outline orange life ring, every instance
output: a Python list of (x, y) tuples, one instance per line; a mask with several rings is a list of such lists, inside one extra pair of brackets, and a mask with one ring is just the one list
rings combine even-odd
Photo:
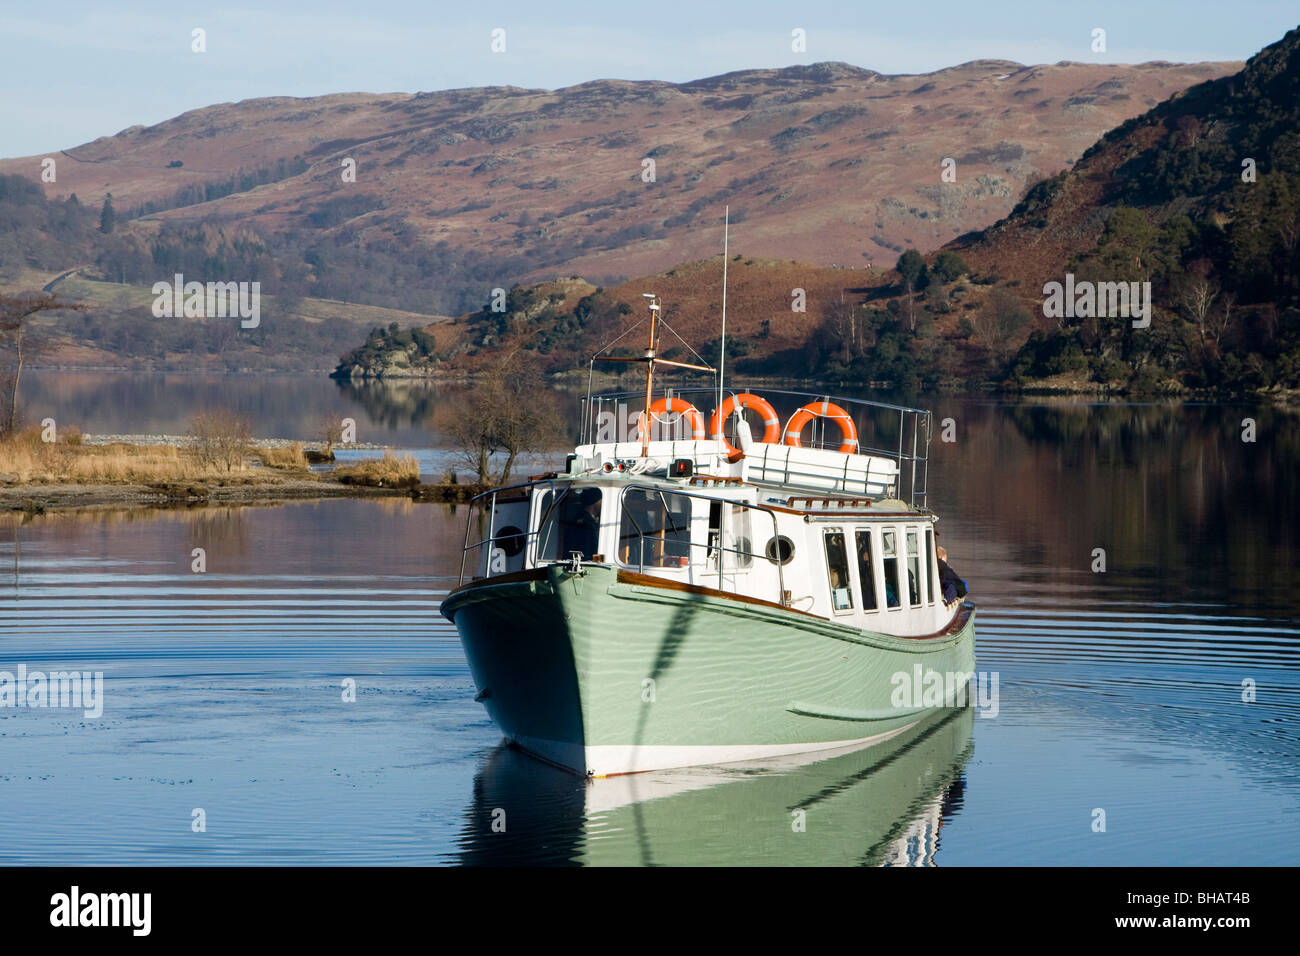
[(702, 440), (705, 436), (705, 424), (703, 416), (695, 406), (677, 396), (670, 399), (662, 398), (652, 403), (649, 409), (649, 416), (654, 421), (660, 421), (663, 414), (671, 412), (680, 413), (686, 417), (691, 427), (691, 438), (695, 440)]
[(852, 419), (844, 409), (837, 405), (828, 401), (810, 403), (797, 410), (786, 425), (784, 439), (786, 445), (801, 447), (801, 429), (810, 421), (818, 417), (827, 418), (836, 423), (840, 430), (842, 441), (838, 451), (847, 454), (858, 451), (857, 429)]
[(765, 398), (749, 393), (742, 393), (729, 396), (724, 400), (719, 410), (715, 411), (710, 420), (708, 434), (722, 441), (728, 453), (729, 459), (738, 454), (738, 450), (729, 443), (722, 432), (725, 424), (738, 408), (745, 409), (752, 409), (763, 416), (764, 430), (761, 442), (771, 444), (779, 443), (780, 435), (780, 421), (774, 408)]

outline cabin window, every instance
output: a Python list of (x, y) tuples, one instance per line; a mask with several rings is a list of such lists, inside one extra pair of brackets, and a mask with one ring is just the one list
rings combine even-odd
[(921, 603), (921, 587), (919, 549), (919, 537), (917, 531), (908, 531), (906, 535), (907, 553), (908, 587), (910, 604), (914, 607), (919, 607)]
[(743, 570), (751, 567), (753, 545), (750, 513), (748, 508), (726, 505), (723, 510), (726, 517), (722, 546), (731, 551), (724, 551), (724, 566)]
[(557, 493), (549, 490), (542, 495), (539, 505), (537, 561), (567, 559), (575, 550), (588, 560), (599, 552), (600, 517), (603, 499), (600, 489), (589, 487), (581, 489), (566, 489)]
[(856, 541), (859, 565), (859, 577), (861, 589), (863, 609), (868, 611), (878, 609), (876, 593), (873, 554), (871, 540), (871, 532), (867, 530), (857, 530), (856, 535)]
[(792, 561), (794, 554), (794, 543), (788, 538), (781, 534), (767, 541), (765, 552), (767, 559), (774, 564), (787, 565)]
[(507, 557), (515, 557), (522, 551), (526, 542), (526, 534), (519, 528), (511, 525), (507, 525), (496, 532), (494, 539), (495, 546), (501, 549)]
[(935, 577), (937, 569), (933, 539), (933, 528), (927, 528), (925, 533), (926, 537), (925, 553), (927, 566), (926, 571), (926, 599), (928, 604), (934, 604), (935, 584)]
[(630, 567), (684, 567), (689, 563), (691, 506), (690, 499), (681, 495), (637, 489), (626, 489), (623, 495), (623, 511), (620, 526), (619, 556), (622, 563)]
[[(541, 495), (538, 506), (538, 527), (536, 561), (559, 559), (561, 535), (560, 510), (557, 506), (556, 494), (548, 490)], [(567, 492), (560, 492), (561, 501)]]
[(724, 504), (718, 500), (710, 503), (707, 557), (710, 567), (716, 568), (720, 555), (724, 569), (742, 570), (751, 568), (753, 559), (753, 545), (749, 509)]
[(838, 612), (848, 611), (853, 608), (852, 592), (849, 576), (849, 568), (844, 533), (839, 531), (827, 531), (824, 536), (832, 609)]
[(882, 534), (882, 552), (884, 576), (885, 594), (888, 608), (896, 608), (900, 607), (898, 584), (898, 563), (896, 535), (896, 530), (884, 530)]

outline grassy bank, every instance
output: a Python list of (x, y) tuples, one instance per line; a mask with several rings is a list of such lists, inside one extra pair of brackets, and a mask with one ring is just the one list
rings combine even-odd
[(0, 440), (0, 509), (38, 514), (48, 509), (130, 504), (161, 505), (274, 501), (351, 496), (405, 496), (420, 501), (463, 502), (485, 489), (477, 485), (448, 483), (421, 484), (416, 458), (386, 451), (384, 456), (323, 472), (312, 472), (302, 442), (267, 447), (247, 441), (195, 442), (184, 444), (109, 442), (87, 443), (75, 429), (64, 429), (58, 441), (44, 441), (39, 429), (28, 429)]
[(277, 474), (311, 475), (301, 442), (285, 447), (260, 448), (233, 440), (202, 442), (184, 448), (174, 444), (113, 442), (102, 444), (85, 443), (77, 429), (63, 429), (57, 440), (47, 442), (39, 429), (31, 428), (0, 439), (0, 484), (128, 483), (236, 480), (249, 477), (274, 482)]

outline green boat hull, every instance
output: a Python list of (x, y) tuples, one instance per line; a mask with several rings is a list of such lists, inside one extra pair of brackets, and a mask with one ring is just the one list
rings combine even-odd
[[(933, 708), (952, 704), (953, 677), (974, 671), (974, 611), (966, 607), (953, 627), (929, 638), (901, 638), (848, 627), (798, 611), (702, 588), (674, 587), (599, 564), (584, 566), (580, 575), (558, 563), (536, 571), (481, 581), (457, 590), (443, 604), (442, 612), (456, 623), (482, 703), (510, 740), (537, 756), (578, 773), (599, 776), (758, 759), (870, 744), (915, 724)], [(949, 677), (942, 701), (910, 692), (933, 672)]]

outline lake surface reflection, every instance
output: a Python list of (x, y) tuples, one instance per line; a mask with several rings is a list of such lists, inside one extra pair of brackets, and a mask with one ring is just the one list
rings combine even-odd
[[(104, 716), (92, 720), (71, 709), (0, 708), (0, 863), (408, 863), (961, 865), (966, 864), (1294, 864), (1300, 861), (1300, 610), (1297, 606), (1297, 441), (1294, 417), (1253, 407), (1001, 402), (940, 396), (929, 405), (956, 423), (956, 443), (935, 442), (930, 487), (944, 542), (978, 605), (977, 667), (1000, 675), (997, 717), (946, 712), (874, 748), (784, 764), (701, 769), (585, 783), (502, 747), (475, 694), (455, 632), (436, 609), (455, 582), (465, 513), (449, 506), (394, 500), (339, 500), (258, 507), (89, 511), (0, 516), (0, 669), (104, 671)], [(1242, 418), (1256, 419), (1257, 442), (1241, 442)], [(403, 443), (428, 449), (435, 442), (417, 428)], [(175, 431), (123, 422), (101, 430)], [(204, 548), (205, 572), (192, 571), (194, 548)], [(1095, 810), (1105, 810), (1106, 832), (1094, 832)], [(190, 826), (201, 807), (207, 832)]]

